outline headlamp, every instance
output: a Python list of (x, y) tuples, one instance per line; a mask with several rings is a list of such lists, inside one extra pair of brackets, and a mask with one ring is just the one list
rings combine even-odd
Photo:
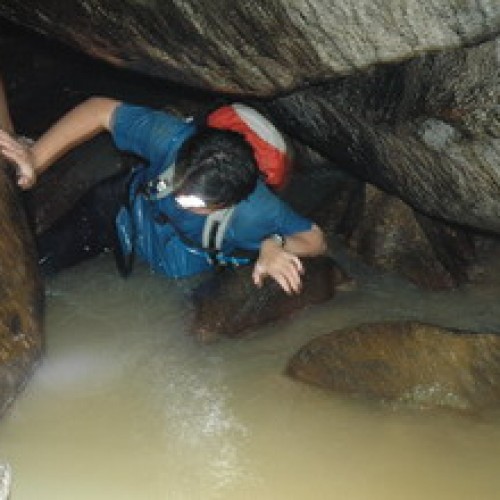
[(183, 208), (187, 209), (192, 208), (205, 208), (208, 206), (203, 199), (198, 196), (194, 195), (177, 195), (175, 198), (176, 202)]

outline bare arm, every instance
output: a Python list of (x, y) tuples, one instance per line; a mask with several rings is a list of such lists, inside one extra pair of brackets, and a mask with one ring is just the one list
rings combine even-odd
[(253, 274), (253, 279), (255, 284), (260, 287), (267, 276), (271, 277), (276, 280), (286, 293), (299, 293), (301, 286), (301, 276), (304, 271), (302, 263), (299, 257), (311, 257), (323, 254), (326, 250), (326, 244), (323, 233), (318, 226), (314, 225), (309, 231), (301, 232), (286, 238), (283, 246), (272, 238), (267, 239), (262, 242), (258, 259), (254, 267)]
[(43, 134), (35, 143), (32, 149), (35, 170), (40, 173), (45, 170), (69, 150), (102, 132), (110, 129), (110, 123), (113, 113), (119, 102), (112, 99), (100, 97), (93, 97), (72, 109)]
[(30, 147), (20, 143), (9, 135), (0, 131), (0, 152), (8, 159), (15, 163), (19, 170), (19, 185), (25, 189), (32, 187), (36, 181), (36, 176), (44, 171), (69, 150), (102, 132), (110, 129), (112, 116), (115, 109), (120, 103), (113, 99), (98, 97), (93, 97), (72, 109), (59, 120)]

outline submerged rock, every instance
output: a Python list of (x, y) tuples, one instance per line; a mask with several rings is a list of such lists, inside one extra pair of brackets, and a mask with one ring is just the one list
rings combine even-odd
[(467, 410), (498, 406), (500, 402), (500, 335), (492, 333), (475, 333), (415, 322), (393, 322), (368, 324), (336, 331), (313, 340), (300, 349), (291, 359), (286, 370), (289, 375), (299, 380), (338, 392), (379, 401), (402, 404), (422, 408), (440, 407)]
[(42, 309), (43, 295), (41, 279), (38, 271), (36, 254), (32, 235), (28, 226), (18, 191), (11, 176), (8, 172), (5, 163), (0, 162), (0, 244), (0, 415), (28, 380), (42, 353), (43, 341)]
[(251, 278), (252, 266), (223, 271), (201, 285), (193, 294), (193, 301), (195, 312), (191, 333), (204, 342), (215, 341), (219, 336), (240, 337), (252, 330), (272, 321), (287, 317), (306, 306), (326, 301), (334, 296), (336, 286), (350, 281), (329, 257), (303, 258), (305, 269), (301, 294), (287, 295), (273, 279), (267, 279), (261, 288), (256, 288)]

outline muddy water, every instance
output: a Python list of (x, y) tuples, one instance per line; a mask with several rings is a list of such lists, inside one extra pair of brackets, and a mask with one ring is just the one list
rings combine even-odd
[(107, 255), (48, 282), (47, 354), (32, 383), (0, 423), (0, 462), (9, 461), (13, 475), (12, 500), (166, 499), (170, 500), (253, 499), (425, 500), (500, 499), (500, 414), (466, 415), (442, 412), (421, 413), (353, 401), (287, 379), (281, 372), (289, 356), (311, 336), (363, 321), (396, 318), (424, 319), (445, 325), (500, 331), (500, 286), (495, 282), (448, 293), (424, 293), (390, 278), (361, 273), (358, 290), (340, 293), (333, 301), (298, 314), (295, 318), (262, 329), (250, 339), (202, 346), (185, 334), (191, 313), (184, 295), (186, 287), (151, 275), (140, 266), (129, 280), (119, 280)]

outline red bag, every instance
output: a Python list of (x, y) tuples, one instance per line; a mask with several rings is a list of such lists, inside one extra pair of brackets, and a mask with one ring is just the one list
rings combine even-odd
[(207, 125), (214, 128), (229, 130), (241, 133), (253, 148), (256, 161), (259, 169), (266, 177), (266, 183), (272, 187), (278, 189), (284, 185), (287, 179), (291, 163), (284, 137), (269, 120), (253, 108), (240, 103), (234, 103), (217, 109), (208, 116)]

